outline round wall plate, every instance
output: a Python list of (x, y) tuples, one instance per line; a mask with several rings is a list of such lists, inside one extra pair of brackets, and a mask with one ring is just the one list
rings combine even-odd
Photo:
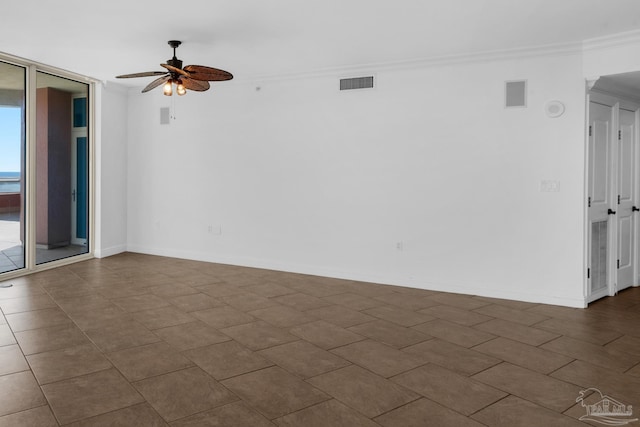
[(564, 113), (565, 109), (565, 107), (563, 103), (559, 101), (555, 100), (551, 101), (548, 101), (545, 106), (545, 111), (547, 116), (551, 118), (555, 118), (559, 117)]

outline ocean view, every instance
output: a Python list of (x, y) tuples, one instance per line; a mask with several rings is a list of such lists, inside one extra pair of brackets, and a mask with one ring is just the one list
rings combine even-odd
[(20, 183), (19, 181), (20, 177), (20, 172), (4, 172), (0, 171), (0, 193), (11, 193), (20, 192)]

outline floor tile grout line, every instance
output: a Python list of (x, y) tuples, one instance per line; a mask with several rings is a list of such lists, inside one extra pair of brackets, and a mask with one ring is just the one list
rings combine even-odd
[[(605, 348), (606, 344), (610, 343), (625, 335), (621, 335), (621, 336), (615, 338), (611, 340), (604, 344), (594, 344), (599, 346)], [(362, 339), (369, 339), (373, 341), (379, 342), (381, 342), (376, 339), (372, 339), (372, 338), (367, 337)], [(402, 310), (413, 312), (415, 312), (415, 310), (411, 310), (406, 308), (402, 308), (401, 306)], [(432, 337), (426, 340), (427, 341), (434, 339), (436, 337)], [(567, 365), (577, 360), (578, 359), (574, 359), (573, 361), (567, 363)], [(278, 328), (286, 331), (288, 329), (286, 328)], [(552, 371), (552, 372), (547, 375), (549, 376), (556, 371)], [(334, 348), (339, 348), (344, 346), (338, 346)], [(407, 329), (410, 329), (405, 326), (401, 326)], [(537, 345), (540, 346), (544, 345), (544, 343), (543, 343), (541, 344)], [(468, 327), (472, 327), (477, 325), (471, 325)], [(150, 331), (155, 335), (156, 335), (154, 331)], [(393, 346), (388, 346), (392, 348), (397, 348)], [(99, 349), (103, 354), (106, 353)], [(470, 348), (468, 349), (473, 349), (475, 346)], [(402, 351), (402, 348), (398, 349), (398, 350)], [(372, 374), (376, 375), (381, 376), (379, 375), (374, 373)], [(497, 336), (502, 336), (499, 334), (497, 334)], [(565, 335), (560, 335), (560, 337), (564, 336)], [(382, 376), (380, 377), (384, 378), (386, 377)], [(529, 325), (523, 325), (526, 326), (531, 326)], [(81, 331), (84, 333), (85, 333), (85, 331)], [(176, 349), (174, 348), (174, 350), (178, 350)], [(553, 341), (553, 338), (552, 340), (549, 341)], [(531, 344), (526, 344), (528, 345), (530, 345)], [(368, 323), (370, 323), (369, 322), (365, 322)], [(507, 319), (502, 319), (505, 320)], [(356, 365), (359, 366), (361, 365)], [(362, 368), (365, 369), (367, 368)], [(562, 368), (557, 368), (560, 369)], [(553, 318), (552, 316), (551, 318)], [(371, 322), (373, 321), (369, 321)], [(556, 337), (555, 339), (557, 339)], [(423, 340), (422, 342), (424, 342)], [(549, 342), (548, 340), (547, 342)], [(523, 343), (525, 344), (527, 343)], [(547, 351), (549, 351), (548, 349)], [(627, 352), (626, 354), (628, 354)], [(283, 367), (282, 369), (284, 369)], [(450, 407), (449, 409), (451, 409)], [(74, 323), (75, 325), (75, 322)], [(12, 332), (13, 334), (13, 331)], [(286, 369), (285, 370), (286, 372)]]
[[(335, 399), (336, 400), (334, 397), (323, 391), (316, 388), (316, 390), (320, 391), (321, 392), (327, 396), (327, 399), (305, 406), (295, 411), (288, 413), (284, 415), (273, 417), (275, 418), (270, 418), (263, 414), (262, 415), (270, 421), (273, 422), (273, 421), (287, 416), (310, 408)], [(344, 405), (344, 402), (340, 402), (343, 403)]]

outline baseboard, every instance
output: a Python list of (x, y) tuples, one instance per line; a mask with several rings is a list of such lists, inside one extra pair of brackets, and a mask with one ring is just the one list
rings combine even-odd
[(246, 257), (229, 257), (217, 254), (191, 251), (184, 251), (162, 248), (157, 248), (135, 245), (129, 245), (126, 250), (131, 252), (175, 258), (248, 267), (342, 279), (389, 285), (408, 287), (433, 291), (473, 295), (500, 299), (504, 299), (563, 306), (575, 308), (584, 308), (588, 305), (584, 298), (575, 298), (563, 296), (543, 295), (531, 293), (491, 288), (482, 284), (469, 285), (469, 284), (432, 282), (420, 279), (408, 279), (398, 276), (381, 275), (358, 271), (345, 271), (312, 265), (285, 263), (275, 260), (261, 259)]
[(97, 249), (97, 247), (94, 251), (94, 256), (97, 258), (103, 258), (125, 252), (127, 251), (127, 246), (125, 245), (116, 245), (118, 246), (114, 246), (107, 248)]

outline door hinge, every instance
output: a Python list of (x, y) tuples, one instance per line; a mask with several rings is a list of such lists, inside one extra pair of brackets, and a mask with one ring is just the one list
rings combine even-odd
[(590, 279), (590, 268), (588, 268), (587, 271), (587, 278)]
[(621, 195), (618, 195), (617, 202), (618, 205), (622, 204), (621, 203)]
[(592, 127), (590, 124), (589, 128), (588, 133), (589, 131), (589, 136), (592, 136)]
[(620, 269), (620, 261), (618, 258), (617, 263), (617, 269)]
[(618, 140), (621, 140), (622, 138), (622, 133), (620, 129), (618, 132)]
[(588, 199), (588, 206), (590, 209), (591, 205), (591, 196), (589, 196)]

